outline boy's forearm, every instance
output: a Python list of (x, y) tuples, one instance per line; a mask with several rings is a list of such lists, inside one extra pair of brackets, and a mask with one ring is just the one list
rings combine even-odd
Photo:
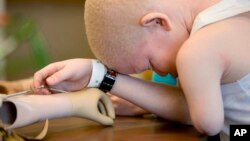
[(141, 80), (136, 78), (125, 75), (118, 74), (116, 82), (111, 92), (113, 94), (120, 97), (125, 99), (155, 114), (168, 120), (171, 120), (187, 124), (191, 124), (191, 121), (186, 101), (184, 96), (180, 88), (161, 84), (155, 83), (148, 81)]

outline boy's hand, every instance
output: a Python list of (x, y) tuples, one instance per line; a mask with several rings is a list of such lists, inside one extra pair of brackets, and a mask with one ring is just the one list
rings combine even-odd
[(36, 93), (48, 94), (50, 93), (48, 90), (44, 89), (36, 89), (38, 88), (42, 85), (47, 85), (47, 86), (59, 89), (66, 91), (76, 91), (86, 87), (90, 79), (92, 71), (92, 66), (91, 59), (69, 59), (71, 60), (67, 60), (59, 62), (53, 63), (36, 72), (33, 78), (32, 90)]

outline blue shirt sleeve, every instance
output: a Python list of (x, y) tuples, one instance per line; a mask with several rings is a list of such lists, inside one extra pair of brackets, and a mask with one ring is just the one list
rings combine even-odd
[(154, 82), (166, 84), (176, 86), (177, 84), (177, 79), (172, 76), (173, 75), (168, 74), (165, 76), (161, 76), (154, 72), (152, 76), (152, 81)]

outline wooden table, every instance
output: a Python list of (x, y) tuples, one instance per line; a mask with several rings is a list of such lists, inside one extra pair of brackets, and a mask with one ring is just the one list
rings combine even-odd
[[(47, 135), (43, 141), (202, 141), (203, 137), (199, 135), (197, 131), (191, 126), (180, 125), (171, 123), (163, 120), (150, 117), (117, 117), (113, 126), (103, 126), (99, 124), (89, 120), (77, 118), (67, 118), (52, 120), (50, 120), (49, 125), (49, 130)], [(30, 134), (34, 134), (35, 132), (39, 132), (43, 124), (42, 123), (38, 123), (27, 127), (16, 130), (20, 133)]]

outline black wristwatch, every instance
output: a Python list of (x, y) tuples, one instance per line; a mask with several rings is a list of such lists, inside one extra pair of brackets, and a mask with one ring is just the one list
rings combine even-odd
[(116, 79), (117, 73), (116, 71), (110, 70), (108, 69), (106, 74), (105, 74), (104, 78), (101, 83), (99, 87), (99, 89), (103, 91), (104, 92), (109, 92), (112, 88), (114, 84)]

